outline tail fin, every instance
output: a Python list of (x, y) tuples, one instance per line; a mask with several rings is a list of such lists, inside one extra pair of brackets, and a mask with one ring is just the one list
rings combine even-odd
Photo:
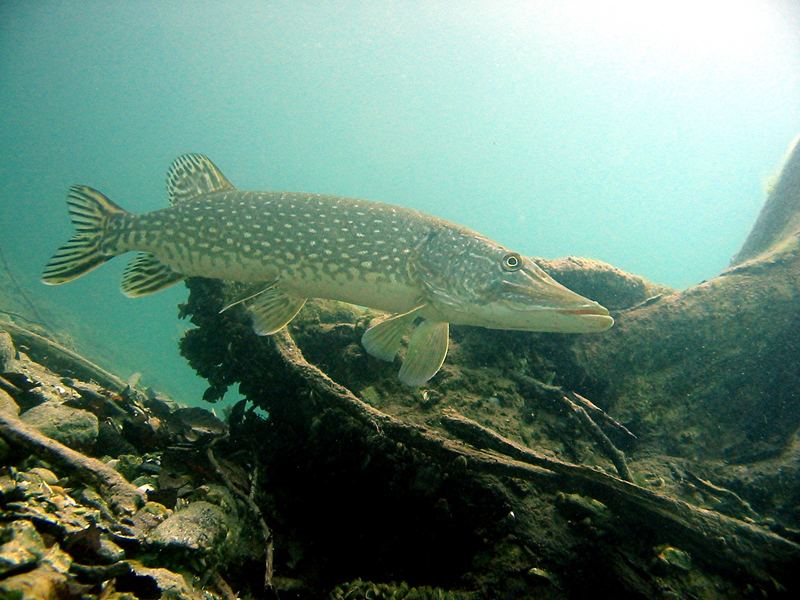
[(68, 208), (76, 233), (71, 239), (57, 250), (43, 270), (42, 282), (49, 285), (58, 285), (75, 279), (94, 269), (114, 256), (103, 253), (102, 244), (109, 222), (113, 219), (127, 213), (98, 191), (86, 186), (71, 186), (67, 200)]

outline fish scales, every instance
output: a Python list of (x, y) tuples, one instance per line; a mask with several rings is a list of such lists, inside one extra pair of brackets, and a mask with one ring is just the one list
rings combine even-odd
[(66, 201), (77, 233), (55, 253), (43, 271), (43, 282), (55, 285), (77, 278), (117, 255), (132, 251), (139, 252), (124, 271), (122, 289), (131, 298), (152, 293), (193, 275), (259, 284), (259, 290), (224, 307), (223, 311), (240, 304), (250, 313), (256, 333), (264, 335), (278, 331), (294, 318), (308, 298), (329, 298), (394, 313), (365, 331), (361, 340), (368, 353), (383, 360), (394, 360), (408, 331), (412, 331), (398, 378), (410, 386), (425, 384), (439, 369), (447, 353), (450, 323), (501, 329), (581, 333), (605, 330), (614, 323), (606, 309), (557, 283), (532, 260), (462, 226), (408, 208), (350, 198), (294, 192), (254, 192), (237, 190), (210, 160), (199, 154), (179, 156), (167, 174), (170, 207), (139, 215), (126, 212), (95, 189), (73, 185)]
[(140, 215), (125, 215), (111, 225), (105, 247), (107, 254), (118, 254), (133, 250), (150, 252), (175, 271), (187, 275), (194, 275), (249, 282), (266, 281), (278, 276), (290, 291), (310, 297), (329, 298), (368, 305), (381, 310), (396, 311), (411, 309), (418, 295), (408, 261), (414, 251), (434, 230), (444, 226), (442, 221), (412, 210), (385, 204), (317, 194), (258, 192), (216, 192), (163, 209)]

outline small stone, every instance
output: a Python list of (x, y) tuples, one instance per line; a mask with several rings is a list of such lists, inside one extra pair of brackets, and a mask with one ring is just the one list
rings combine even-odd
[(127, 561), (131, 568), (131, 573), (118, 578), (121, 587), (146, 590), (151, 588), (145, 581), (152, 581), (160, 593), (160, 597), (175, 600), (196, 600), (197, 596), (192, 588), (181, 575), (162, 568), (147, 568), (135, 560)]
[(173, 512), (158, 502), (149, 501), (132, 517), (131, 522), (134, 527), (143, 531), (148, 531), (152, 530), (158, 525), (168, 518)]
[(130, 482), (133, 486), (138, 487), (144, 486), (146, 485), (156, 489), (157, 485), (157, 478), (149, 475), (143, 475), (138, 477), (137, 477)]
[(204, 501), (197, 501), (174, 513), (154, 529), (148, 537), (148, 542), (158, 547), (169, 549), (181, 549), (200, 554), (207, 554), (212, 552), (226, 536), (228, 525), (225, 513), (219, 507)]
[(100, 536), (100, 546), (97, 552), (98, 559), (107, 564), (113, 564), (122, 560), (125, 558), (125, 551), (112, 541), (104, 536)]
[(23, 496), (16, 481), (7, 475), (4, 475), (0, 477), (0, 500), (4, 502), (8, 502)]
[(545, 582), (554, 585), (559, 585), (554, 575), (549, 571), (545, 569), (538, 567), (531, 567), (527, 573), (529, 577), (540, 582)]
[(40, 467), (36, 467), (29, 470), (28, 472), (32, 474), (36, 475), (45, 483), (49, 485), (56, 485), (58, 482), (58, 477), (51, 470), (44, 468)]
[(58, 544), (53, 544), (42, 558), (38, 567), (32, 570), (8, 577), (0, 583), (0, 598), (17, 598), (21, 600), (47, 598), (60, 598), (67, 586), (67, 573), (71, 564), (71, 559), (69, 555), (59, 549)]
[(684, 571), (691, 571), (691, 557), (689, 553), (669, 545), (662, 545), (654, 549), (657, 555), (656, 559), (662, 567)]
[(0, 548), (0, 577), (19, 571), (31, 565), (35, 565), (44, 554), (46, 550), (43, 540), (31, 523), (25, 520), (19, 520), (13, 522), (4, 529), (2, 539), (8, 539)]
[(10, 415), (16, 417), (19, 413), (19, 407), (15, 400), (3, 390), (0, 390), (0, 413)]
[(53, 544), (46, 552), (41, 561), (41, 564), (48, 566), (54, 571), (61, 574), (67, 574), (72, 563), (72, 560), (70, 556), (59, 548), (58, 544)]
[(21, 415), (20, 419), (37, 429), (45, 435), (64, 444), (70, 448), (81, 449), (91, 449), (94, 445), (98, 435), (98, 420), (96, 416), (84, 410), (73, 408), (54, 402), (46, 402), (28, 410)]
[(81, 490), (77, 497), (84, 504), (98, 510), (105, 518), (114, 519), (113, 513), (110, 509), (105, 499), (93, 489), (86, 487)]

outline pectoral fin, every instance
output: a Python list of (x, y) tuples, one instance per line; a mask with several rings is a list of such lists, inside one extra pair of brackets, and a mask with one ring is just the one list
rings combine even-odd
[(247, 288), (236, 295), (229, 298), (226, 304), (218, 313), (222, 313), (240, 304), (244, 304), (248, 302), (252, 303), (256, 297), (276, 287), (278, 279), (274, 279), (266, 282), (261, 282)]
[(424, 384), (437, 373), (443, 363), (447, 353), (449, 341), (449, 326), (447, 322), (435, 322), (424, 320), (412, 333), (405, 359), (399, 372), (399, 380), (406, 385), (414, 387)]
[(397, 314), (369, 328), (363, 335), (361, 340), (364, 347), (369, 354), (379, 359), (391, 362), (401, 346), (402, 338), (424, 305), (420, 305), (404, 313)]
[(251, 297), (252, 299), (241, 301), (252, 318), (253, 329), (257, 335), (272, 335), (288, 324), (297, 314), (308, 299), (291, 295), (275, 287), (271, 287)]

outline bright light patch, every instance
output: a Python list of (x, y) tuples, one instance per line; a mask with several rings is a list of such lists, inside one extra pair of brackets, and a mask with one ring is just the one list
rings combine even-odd
[(616, 52), (646, 53), (660, 60), (680, 63), (724, 60), (728, 63), (740, 61), (750, 63), (772, 44), (777, 43), (776, 37), (786, 39), (788, 25), (780, 14), (777, 3), (761, 0), (677, 0), (666, 2), (635, 0), (619, 0), (607, 2), (573, 1), (557, 3), (554, 12), (567, 30), (561, 32), (571, 36), (577, 36), (592, 45), (599, 53)]

